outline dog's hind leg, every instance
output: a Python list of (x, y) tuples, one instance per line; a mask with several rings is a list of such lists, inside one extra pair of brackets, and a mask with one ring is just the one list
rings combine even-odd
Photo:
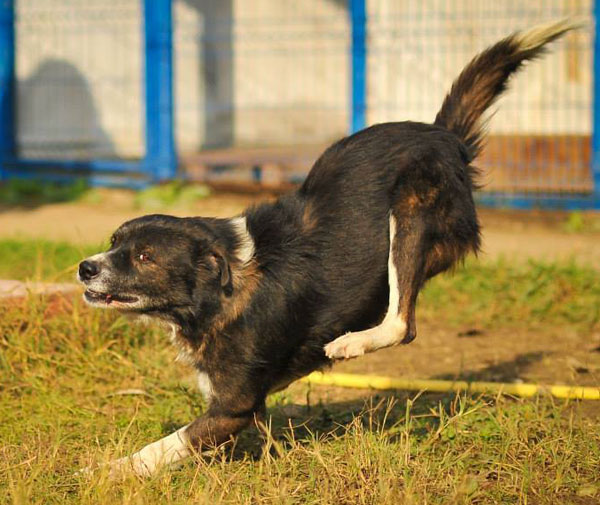
[(416, 334), (415, 315), (415, 304), (418, 293), (425, 280), (425, 273), (427, 253), (424, 249), (426, 224), (419, 212), (399, 222), (392, 212), (389, 219), (390, 245), (388, 259), (389, 300), (387, 312), (383, 320), (378, 326), (362, 331), (348, 333), (338, 338), (325, 346), (325, 353), (330, 358), (335, 359), (356, 357), (375, 350), (401, 343), (408, 343), (414, 339)]

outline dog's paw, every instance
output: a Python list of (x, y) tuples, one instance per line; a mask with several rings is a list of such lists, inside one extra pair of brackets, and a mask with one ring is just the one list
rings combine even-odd
[(370, 340), (367, 335), (364, 335), (362, 331), (357, 333), (348, 333), (327, 344), (324, 349), (327, 357), (331, 359), (347, 359), (361, 356), (369, 351)]
[(78, 477), (88, 478), (95, 474), (100, 475), (106, 475), (110, 481), (118, 481), (123, 480), (129, 476), (135, 476), (141, 478), (149, 478), (153, 473), (152, 469), (139, 460), (131, 457), (124, 457), (94, 466), (90, 466), (80, 469), (73, 476)]
[(141, 459), (134, 456), (125, 457), (110, 461), (107, 465), (108, 469), (108, 476), (110, 480), (121, 480), (129, 476), (135, 476), (142, 479), (149, 478), (154, 472), (155, 468), (152, 468)]
[(94, 472), (94, 468), (92, 466), (88, 466), (80, 469), (73, 474), (74, 477), (83, 478), (88, 478), (92, 476)]

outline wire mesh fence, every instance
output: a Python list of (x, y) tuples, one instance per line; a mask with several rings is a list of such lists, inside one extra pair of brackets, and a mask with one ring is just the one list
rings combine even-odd
[(593, 190), (590, 153), (592, 94), (592, 1), (545, 0), (538, 2), (479, 0), (426, 0), (419, 2), (399, 2), (391, 0), (371, 0), (369, 4), (368, 117), (370, 123), (403, 119), (431, 122), (450, 84), (467, 62), (478, 52), (514, 31), (561, 18), (574, 17), (585, 23), (587, 28), (568, 34), (562, 42), (554, 44), (544, 58), (531, 64), (512, 81), (509, 92), (501, 99), (489, 124), (489, 136), (486, 148), (477, 163), (484, 171), (485, 190), (524, 192), (585, 193)]
[(141, 158), (144, 152), (143, 131), (143, 61), (141, 19), (142, 4), (135, 0), (20, 0), (15, 3), (16, 142), (19, 155), (28, 158), (62, 159), (111, 158)]
[(347, 132), (349, 71), (348, 46), (349, 24), (345, 1), (307, 0), (300, 2), (290, 1), (256, 0), (252, 2), (234, 2), (230, 0), (177, 0), (174, 4), (175, 19), (174, 52), (176, 60), (176, 119), (180, 152), (196, 151), (205, 147), (242, 146), (302, 145), (318, 143), (339, 137)]
[[(320, 148), (351, 131), (353, 120), (352, 100), (357, 91), (351, 76), (361, 52), (352, 52), (355, 23), (351, 10), (361, 0), (173, 0), (172, 49), (175, 73), (168, 77), (173, 83), (173, 124), (179, 158), (187, 168), (203, 166), (195, 175), (223, 174), (227, 167), (237, 166), (242, 178), (253, 181), (273, 167), (285, 168), (274, 181), (299, 180)], [(537, 2), (481, 0), (367, 0), (364, 5), (366, 24), (366, 84), (364, 100), (367, 124), (408, 119), (431, 122), (454, 77), (477, 52), (510, 33), (552, 19), (574, 16), (588, 25), (553, 46), (549, 54), (516, 77), (490, 122), (488, 144), (477, 164), (484, 170), (485, 191), (506, 194), (541, 194), (566, 195), (599, 193), (592, 169), (593, 51), (593, 0), (545, 0)], [(153, 0), (15, 0), (16, 108), (15, 135), (19, 156), (34, 159), (142, 159), (148, 143), (145, 133), (148, 106), (145, 68), (144, 13)]]

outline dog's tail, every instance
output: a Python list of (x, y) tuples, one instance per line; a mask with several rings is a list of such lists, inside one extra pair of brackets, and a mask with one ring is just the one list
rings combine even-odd
[(489, 47), (474, 58), (464, 69), (454, 82), (437, 115), (434, 124), (445, 127), (461, 138), (466, 145), (473, 160), (479, 154), (485, 134), (485, 122), (481, 120), (483, 114), (506, 89), (510, 76), (521, 68), (525, 62), (541, 56), (545, 51), (545, 45), (581, 25), (567, 19), (537, 26), (525, 31), (515, 33)]

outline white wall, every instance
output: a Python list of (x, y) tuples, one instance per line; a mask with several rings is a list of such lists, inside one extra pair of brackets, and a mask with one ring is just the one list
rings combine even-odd
[(204, 145), (213, 146), (226, 145), (232, 142), (238, 145), (259, 145), (320, 143), (346, 134), (348, 121), (348, 54), (349, 24), (344, 2), (333, 0), (305, 0), (301, 2), (290, 0), (177, 0), (175, 4), (176, 90), (178, 139), (182, 152), (200, 149)]
[[(432, 121), (450, 84), (462, 68), (476, 53), (512, 32), (544, 22), (578, 14), (590, 27), (590, 16), (581, 16), (591, 11), (591, 0), (570, 1), (566, 0), (523, 1), (473, 0), (422, 0), (418, 2), (391, 0), (368, 0), (370, 23), (370, 54), (368, 62), (369, 87), (368, 98), (370, 123), (402, 119)], [(557, 134), (562, 133), (589, 134), (591, 130), (591, 81), (592, 59), (590, 29), (567, 35), (565, 39), (552, 45), (549, 53), (540, 61), (534, 62), (512, 81), (509, 91), (496, 107), (498, 111), (490, 123), (490, 131), (497, 133)]]
[(26, 156), (78, 157), (93, 156), (116, 156), (135, 157), (143, 154), (143, 104), (141, 99), (143, 91), (142, 40), (140, 21), (140, 3), (134, 0), (16, 0), (16, 22), (17, 132), (18, 144)]
[[(349, 52), (350, 30), (345, 0), (174, 0), (175, 107), (178, 145), (182, 153), (224, 145), (320, 144), (346, 134), (349, 121)], [(65, 157), (90, 156), (140, 157), (143, 153), (143, 44), (140, 0), (17, 0), (18, 141), (25, 155)], [(369, 32), (368, 85), (368, 123), (407, 119), (432, 121), (447, 89), (464, 64), (478, 51), (516, 29), (528, 27), (542, 21), (590, 11), (591, 0), (502, 1), (492, 0), (368, 0)], [(588, 134), (591, 130), (591, 44), (589, 30), (570, 35), (553, 46), (551, 55), (530, 65), (514, 82), (510, 93), (500, 102), (490, 130), (499, 133), (565, 133)]]

